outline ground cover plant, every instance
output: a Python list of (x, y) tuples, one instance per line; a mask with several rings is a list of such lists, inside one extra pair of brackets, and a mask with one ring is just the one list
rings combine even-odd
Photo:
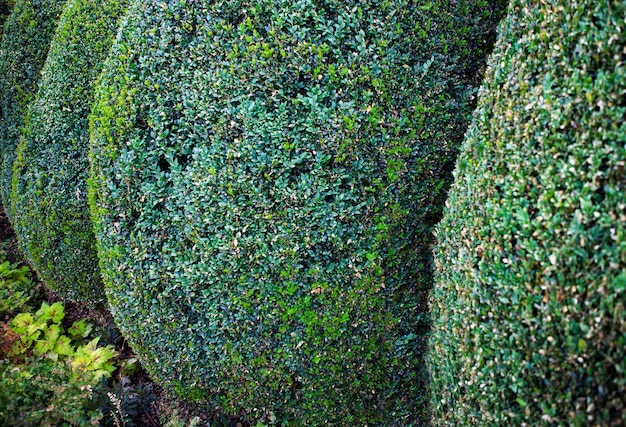
[(624, 425), (626, 383), (626, 213), (625, 209), (626, 115), (626, 39), (623, 34), (626, 3), (614, 1), (570, 1), (530, 2), (514, 0), (501, 31), (475, 116), (464, 143), (443, 221), (439, 224), (437, 258), (440, 268), (434, 293), (433, 314), (435, 322), (431, 345), (431, 362), (434, 421), (441, 425), (573, 425)]
[(4, 259), (4, 253), (0, 253), (0, 294), (3, 298), (0, 313), (3, 317), (0, 321), (0, 425), (60, 425), (65, 422), (74, 425), (90, 425), (103, 417), (98, 404), (92, 397), (92, 388), (99, 386), (101, 378), (109, 377), (116, 367), (112, 359), (116, 355), (112, 346), (98, 346), (98, 338), (91, 338), (92, 326), (83, 320), (73, 322), (69, 327), (64, 326), (65, 310), (61, 301), (51, 304), (43, 302), (28, 267), (12, 263)]
[[(69, 425), (136, 426), (157, 425), (150, 415), (150, 405), (155, 399), (152, 382), (145, 383), (136, 378), (141, 372), (135, 358), (129, 353), (125, 342), (113, 324), (103, 319), (101, 312), (87, 311), (78, 303), (63, 304), (54, 294), (44, 294), (42, 285), (25, 264), (6, 260), (7, 253), (0, 249), (0, 391), (0, 426), (37, 425), (46, 426)], [(3, 248), (8, 242), (4, 237), (16, 238), (5, 219), (0, 222)]]
[(30, 277), (30, 272), (28, 267), (15, 265), (5, 259), (0, 259), (0, 320), (6, 316), (14, 314), (19, 310), (28, 306), (26, 305), (32, 297), (34, 293), (34, 287)]
[(373, 2), (295, 1), (207, 2), (199, 1), (134, 1), (100, 79), (92, 120), (90, 201), (108, 299), (117, 322), (153, 378), (185, 398), (207, 400), (232, 412), (271, 422), (408, 425), (427, 419), (426, 378), (422, 365), (427, 318), (426, 297), (430, 284), (430, 233), (439, 214), (450, 169), (467, 121), (472, 90), (501, 3), (466, 1)]
[(5, 425), (61, 425), (65, 424), (87, 426), (95, 424), (104, 416), (92, 398), (92, 388), (98, 385), (103, 377), (109, 377), (116, 367), (113, 361), (115, 354), (112, 346), (98, 347), (98, 337), (87, 343), (80, 342), (91, 332), (91, 326), (83, 321), (75, 322), (66, 332), (61, 323), (65, 315), (64, 308), (61, 302), (50, 305), (44, 302), (34, 314), (27, 311), (18, 314), (9, 323), (9, 328), (4, 327), (2, 332), (3, 350), (0, 354), (0, 421)]
[(45, 64), (36, 99), (30, 105), (27, 115), (27, 126), (23, 129), (14, 166), (11, 201), (14, 213), (13, 224), (26, 258), (47, 286), (67, 298), (80, 300), (92, 304), (103, 303), (104, 297), (87, 198), (88, 150), (88, 117), (93, 99), (93, 86), (111, 46), (118, 27), (119, 18), (126, 6), (126, 0), (71, 0), (64, 9)]
[(29, 104), (34, 98), (37, 92), (41, 69), (47, 56), (49, 45), (55, 30), (64, 2), (60, 0), (17, 0), (5, 24), (4, 33), (0, 47), (0, 193), (7, 217), (12, 218), (10, 198), (11, 189), (12, 169), (21, 128), (24, 124), (24, 115)]

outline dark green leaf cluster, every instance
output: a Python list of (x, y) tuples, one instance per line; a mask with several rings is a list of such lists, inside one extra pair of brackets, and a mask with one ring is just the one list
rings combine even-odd
[(4, 34), (0, 48), (0, 195), (8, 217), (13, 219), (10, 200), (12, 169), (21, 128), (24, 124), (24, 115), (29, 104), (34, 98), (37, 92), (40, 72), (46, 59), (50, 43), (56, 28), (58, 18), (65, 2), (64, 0), (21, 0), (16, 2), (12, 12), (4, 26)]
[(14, 4), (13, 0), (0, 0), (0, 39), (1, 41), (4, 29), (4, 24), (8, 15), (9, 15)]
[(23, 366), (17, 367), (12, 365), (6, 360), (0, 360), (0, 417), (0, 421), (4, 426), (21, 425), (55, 425), (90, 426), (97, 425), (102, 413), (94, 405), (91, 398), (91, 385), (89, 379), (76, 375), (68, 364), (54, 362), (49, 359), (43, 358), (30, 358)]
[(153, 377), (187, 398), (207, 398), (229, 410), (259, 419), (337, 425), (417, 425), (427, 417), (423, 361), (427, 324), (426, 297), (430, 284), (429, 246), (455, 155), (465, 130), (473, 86), (499, 8), (485, 1), (384, 1), (280, 0), (223, 1), (178, 0), (164, 1), (134, 1), (103, 72), (92, 115), (90, 200), (107, 294), (116, 321)]
[(126, 0), (75, 0), (68, 4), (61, 16), (43, 71), (38, 93), (27, 114), (27, 125), (22, 133), (14, 166), (12, 189), (13, 224), (25, 255), (48, 287), (71, 299), (79, 299), (89, 303), (103, 302), (104, 296), (87, 198), (89, 127), (88, 117), (93, 99), (93, 86), (112, 45), (118, 26), (119, 18), (126, 6)]
[(626, 73), (624, 28), (626, 3), (618, 1), (563, 0), (547, 2), (530, 2), (513, 0), (493, 56), (474, 121), (468, 130), (444, 217), (438, 231), (438, 272), (433, 307), (436, 321), (432, 341), (431, 369), (435, 419), (442, 425), (552, 425), (623, 425), (626, 421), (626, 224)]

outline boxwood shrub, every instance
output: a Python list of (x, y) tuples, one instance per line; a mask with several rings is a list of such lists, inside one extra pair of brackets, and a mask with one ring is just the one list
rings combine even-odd
[(94, 303), (104, 301), (103, 287), (99, 272), (97, 256), (87, 197), (89, 130), (88, 118), (93, 98), (93, 86), (111, 47), (126, 0), (70, 0), (62, 15), (45, 64), (38, 94), (28, 111), (28, 123), (18, 147), (14, 168), (12, 202), (14, 213), (13, 223), (27, 258), (47, 285), (68, 298)]
[(26, 109), (37, 93), (40, 72), (46, 59), (50, 43), (56, 27), (58, 18), (65, 2), (61, 0), (17, 0), (4, 28), (5, 32), (0, 45), (0, 195), (8, 217), (12, 220), (12, 214), (10, 201), (12, 168), (15, 157), (15, 151), (23, 124)]
[(539, 2), (515, 1), (511, 5), (492, 59), (473, 122), (463, 146), (443, 220), (438, 229), (437, 276), (433, 305), (435, 324), (431, 344), (431, 362), (434, 415), (440, 425), (538, 425), (625, 425), (626, 408), (626, 205), (626, 76), (624, 22), (626, 3), (588, 0)]
[(474, 81), (489, 40), (498, 7), (483, 1), (314, 1), (310, 0), (196, 1), (134, 1), (106, 65), (97, 91), (92, 120), (90, 201), (107, 295), (116, 321), (153, 377), (183, 397), (208, 401), (248, 417), (268, 421), (337, 425), (406, 425), (422, 423), (427, 416), (423, 357), (428, 320), (425, 311), (430, 280), (429, 246), (457, 149), (466, 126)]

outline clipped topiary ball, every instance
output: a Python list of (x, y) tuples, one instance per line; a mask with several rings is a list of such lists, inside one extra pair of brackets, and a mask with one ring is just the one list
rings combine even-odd
[(29, 104), (34, 98), (37, 92), (40, 72), (46, 59), (50, 43), (56, 28), (58, 18), (66, 1), (60, 0), (17, 0), (11, 14), (5, 23), (4, 34), (0, 48), (0, 195), (8, 217), (13, 218), (10, 200), (12, 169), (21, 128), (24, 124), (24, 115)]
[(14, 169), (12, 203), (14, 210), (13, 223), (27, 258), (47, 286), (68, 298), (93, 303), (103, 302), (104, 296), (87, 197), (89, 126), (88, 118), (93, 98), (93, 87), (112, 44), (117, 31), (119, 18), (126, 5), (126, 0), (70, 0), (62, 16), (45, 65), (38, 95), (28, 111), (28, 123), (18, 147)]
[(430, 284), (430, 233), (442, 206), (446, 181), (470, 111), (471, 88), (493, 25), (489, 3), (441, 2), (275, 1), (213, 1), (136, 2), (130, 11), (102, 75), (93, 114), (90, 198), (108, 299), (117, 323), (153, 377), (186, 398), (203, 399), (251, 418), (318, 425), (417, 425), (427, 418), (426, 374), (422, 364), (427, 326), (426, 297)]
[(626, 421), (626, 240), (626, 121), (626, 76), (624, 24), (625, 2), (581, 1), (526, 2), (513, 1), (501, 33), (480, 98), (479, 105), (462, 150), (443, 221), (439, 226), (437, 258), (440, 265), (433, 305), (435, 324), (431, 344), (431, 360), (434, 418), (442, 425), (546, 426), (623, 425)]

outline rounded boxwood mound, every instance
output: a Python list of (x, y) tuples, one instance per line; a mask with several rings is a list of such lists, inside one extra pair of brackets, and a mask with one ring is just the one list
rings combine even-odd
[(24, 115), (29, 104), (34, 98), (37, 92), (40, 73), (48, 53), (49, 46), (65, 1), (61, 0), (18, 0), (4, 27), (5, 32), (0, 45), (0, 195), (7, 214), (12, 220), (12, 213), (10, 200), (12, 169), (21, 128), (24, 124)]
[(434, 325), (430, 360), (435, 418), (443, 425), (624, 425), (626, 409), (626, 232), (626, 121), (626, 76), (624, 24), (626, 2), (560, 1), (533, 3), (513, 1), (496, 47), (474, 119), (462, 150), (443, 221), (439, 224), (437, 258), (440, 265), (434, 293)]
[(93, 86), (107, 56), (117, 31), (119, 18), (127, 2), (123, 0), (70, 0), (60, 19), (57, 32), (52, 42), (37, 97), (29, 108), (26, 128), (17, 149), (17, 158), (14, 165), (12, 204), (14, 212), (13, 224), (27, 258), (46, 285), (68, 298), (93, 303), (104, 301), (103, 285), (100, 277), (94, 236), (87, 199), (89, 128), (88, 119), (93, 98)]
[(206, 399), (232, 412), (259, 419), (335, 425), (352, 424), (410, 425), (427, 418), (423, 355), (427, 325), (426, 296), (430, 283), (429, 247), (432, 227), (443, 203), (446, 182), (467, 122), (472, 87), (498, 9), (487, 2), (430, 2), (288, 1), (205, 1), (136, 2), (127, 17), (101, 78), (92, 117), (90, 200), (108, 299), (117, 322), (154, 379), (187, 398)]

